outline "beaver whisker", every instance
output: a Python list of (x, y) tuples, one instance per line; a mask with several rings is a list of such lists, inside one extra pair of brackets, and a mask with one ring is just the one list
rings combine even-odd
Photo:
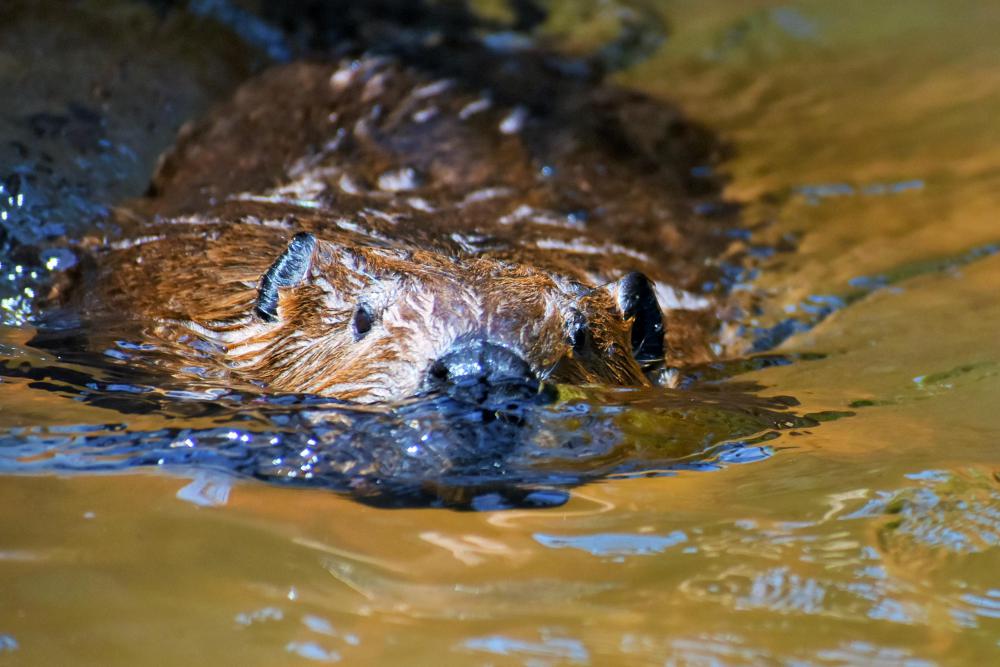
[(562, 361), (562, 359), (560, 358), (554, 361), (548, 368), (543, 370), (539, 375), (539, 380), (545, 381), (551, 376)]

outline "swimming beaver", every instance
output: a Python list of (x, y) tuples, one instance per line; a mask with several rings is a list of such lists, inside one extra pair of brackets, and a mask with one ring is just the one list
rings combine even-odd
[(475, 401), (531, 395), (543, 381), (649, 385), (648, 368), (708, 359), (712, 302), (694, 294), (727, 241), (719, 222), (694, 216), (684, 192), (690, 145), (701, 140), (676, 114), (650, 99), (604, 86), (582, 84), (549, 100), (535, 88), (531, 105), (520, 105), (508, 92), (466, 90), (455, 80), (429, 78), (392, 60), (369, 57), (333, 65), (293, 64), (269, 71), (248, 83), (203, 122), (184, 128), (175, 147), (162, 158), (147, 198), (117, 213), (122, 237), (97, 244), (71, 297), (96, 332), (110, 340), (137, 339), (167, 353), (157, 363), (184, 377), (250, 381), (273, 391), (312, 393), (362, 402), (389, 401), (440, 389)]

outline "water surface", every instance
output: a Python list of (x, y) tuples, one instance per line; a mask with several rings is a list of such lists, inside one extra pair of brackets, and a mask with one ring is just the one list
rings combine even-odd
[[(155, 465), (102, 474), (68, 473), (74, 462), (116, 461), (133, 453), (85, 447), (125, 431), (159, 436), (166, 451), (182, 434), (235, 441), (261, 425), (237, 420), (244, 410), (216, 397), (160, 396), (150, 411), (124, 396), (109, 402), (86, 400), (86, 377), (31, 377), (30, 369), (66, 368), (29, 345), (31, 326), (8, 326), (0, 335), (9, 372), (0, 383), (6, 469), (0, 488), (0, 662), (23, 665), (80, 664), (539, 664), (910, 665), (992, 664), (1000, 655), (1000, 417), (995, 407), (1000, 391), (1000, 225), (1000, 165), (999, 12), (985, 2), (687, 2), (655, 4), (672, 34), (650, 57), (617, 74), (618, 81), (679, 104), (729, 143), (727, 196), (743, 204), (750, 244), (761, 247), (762, 266), (752, 288), (763, 291), (742, 335), (765, 341), (793, 363), (769, 364), (736, 376), (756, 402), (790, 394), (801, 403), (789, 411), (804, 423), (755, 422), (737, 410), (722, 429), (694, 412), (623, 410), (617, 443), (636, 447), (651, 474), (601, 469), (601, 479), (560, 488), (569, 495), (551, 507), (468, 512), (431, 508), (385, 510), (326, 490), (234, 478), (204, 460), (158, 472)], [(541, 30), (569, 48), (601, 41), (606, 20), (596, 3), (557, 3)], [(596, 410), (622, 401), (582, 399)], [(10, 448), (29, 443), (30, 457)], [(114, 384), (113, 373), (92, 380)]]

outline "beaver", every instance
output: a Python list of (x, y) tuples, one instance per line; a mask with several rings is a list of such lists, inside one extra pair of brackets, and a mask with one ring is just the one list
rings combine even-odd
[(193, 382), (250, 383), (269, 391), (307, 393), (365, 403), (393, 401), (442, 390), (475, 401), (533, 395), (546, 383), (646, 386), (662, 378), (662, 369), (712, 359), (712, 332), (718, 323), (701, 286), (728, 242), (724, 221), (692, 213), (688, 169), (704, 156), (705, 136), (663, 103), (611, 86), (582, 83), (549, 99), (536, 86), (524, 104), (511, 91), (479, 90), (454, 79), (436, 78), (392, 59), (369, 56), (332, 64), (298, 63), (277, 67), (250, 81), (205, 119), (182, 128), (175, 146), (161, 158), (147, 196), (114, 213), (121, 235), (93, 240), (74, 287), (61, 290), (58, 298), (80, 310), (100, 346), (127, 339), (130, 350), (157, 350), (156, 365)]

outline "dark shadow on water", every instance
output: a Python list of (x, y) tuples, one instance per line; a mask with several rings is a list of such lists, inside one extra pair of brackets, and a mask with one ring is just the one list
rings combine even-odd
[[(277, 395), (222, 389), (196, 391), (103, 355), (92, 355), (69, 348), (58, 362), (39, 363), (12, 356), (0, 359), (1, 381), (23, 383), (26, 391), (53, 394), (47, 401), (73, 400), (122, 415), (117, 423), (11, 428), (0, 434), (0, 474), (22, 473), (111, 472), (150, 467), (179, 472), (201, 468), (279, 484), (326, 488), (381, 507), (429, 506), (479, 510), (560, 505), (572, 487), (609, 476), (671, 475), (679, 470), (706, 470), (768, 458), (772, 452), (767, 443), (781, 431), (814, 428), (820, 419), (794, 414), (795, 400), (787, 397), (761, 398), (753, 386), (729, 387), (723, 382), (684, 390), (560, 388), (558, 400), (527, 400), (492, 408), (433, 395), (386, 407), (360, 406), (309, 395)], [(166, 427), (151, 431), (131, 429), (128, 422), (136, 415), (159, 416)], [(193, 418), (208, 426), (188, 427)]]

